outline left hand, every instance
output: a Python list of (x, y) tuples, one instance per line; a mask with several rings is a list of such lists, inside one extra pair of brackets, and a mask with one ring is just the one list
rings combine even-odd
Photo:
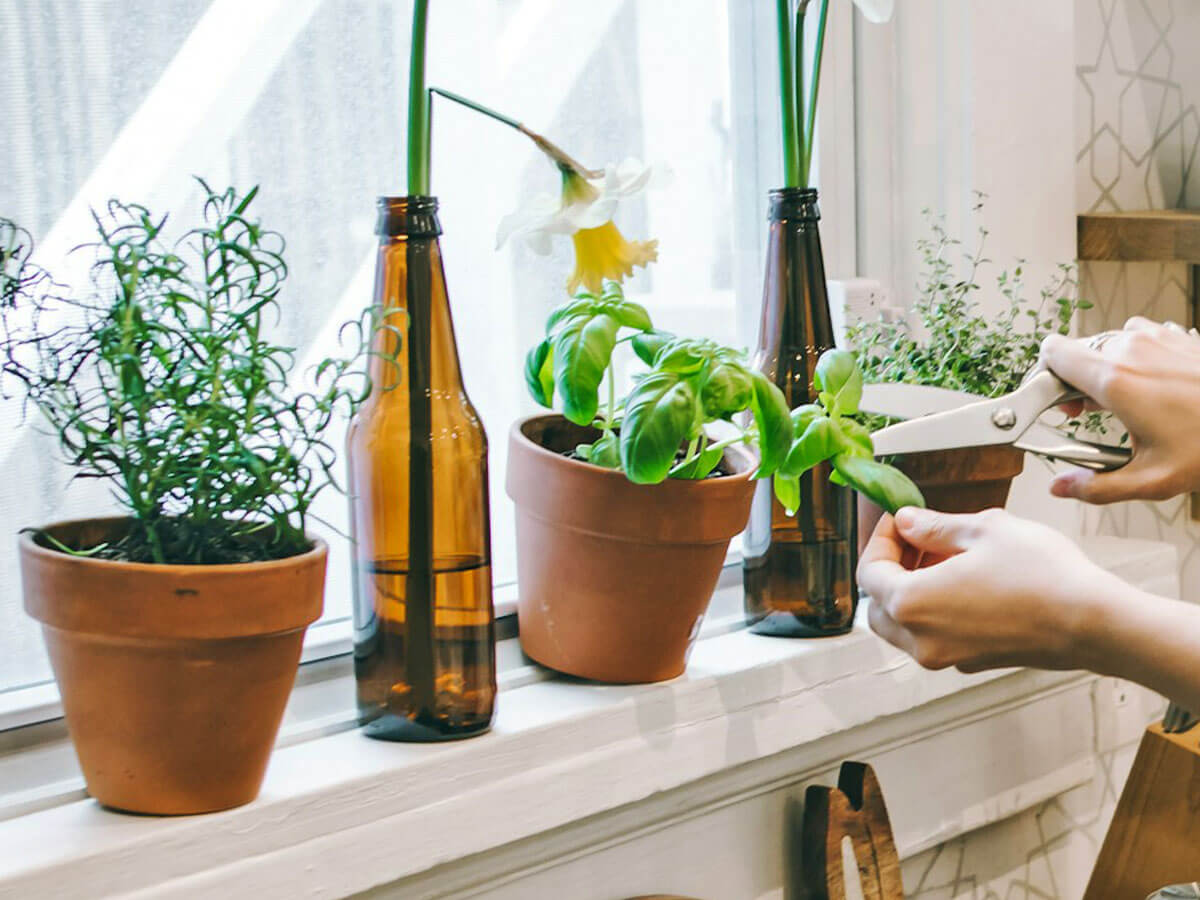
[(1098, 603), (1130, 589), (1090, 561), (1072, 541), (1046, 526), (1016, 518), (998, 509), (976, 514), (955, 515), (910, 507), (882, 518), (861, 558), (857, 580), (871, 598), (869, 617), (872, 630), (928, 668), (955, 666), (966, 673), (1011, 665), (1056, 669), (1082, 668), (1088, 664), (1081, 647), (1081, 636), (1099, 613)]

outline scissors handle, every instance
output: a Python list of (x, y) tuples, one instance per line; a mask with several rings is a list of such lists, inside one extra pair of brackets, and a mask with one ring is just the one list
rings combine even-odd
[(1058, 460), (1098, 471), (1108, 471), (1122, 467), (1130, 461), (1133, 452), (1128, 447), (1104, 445), (1082, 440), (1071, 436), (1041, 422), (1030, 427), (1013, 445), (1019, 449), (1053, 460)]

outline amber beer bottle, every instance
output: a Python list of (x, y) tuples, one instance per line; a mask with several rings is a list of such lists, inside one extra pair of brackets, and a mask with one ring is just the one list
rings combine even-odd
[[(824, 463), (801, 477), (801, 505), (796, 515), (790, 518), (773, 495), (770, 479), (759, 482), (743, 547), (745, 607), (748, 622), (757, 633), (785, 636), (820, 636), (844, 633), (852, 626), (857, 599), (855, 579), (855, 504), (851, 489), (829, 483), (829, 463)], [(770, 193), (768, 252), (756, 364), (784, 392), (790, 409), (813, 401), (811, 381), (819, 355), (834, 344), (818, 225), (817, 190), (789, 188)]]
[(367, 735), (392, 741), (441, 741), (485, 732), (492, 721), (496, 693), (486, 434), (463, 386), (441, 258), (436, 197), (380, 197), (375, 304), (386, 312), (387, 328), (377, 329), (370, 369), (374, 389), (351, 423), (347, 440), (354, 563), (354, 622), (358, 717)]

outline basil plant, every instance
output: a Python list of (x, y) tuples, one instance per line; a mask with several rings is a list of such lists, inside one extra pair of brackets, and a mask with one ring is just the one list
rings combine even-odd
[(827, 460), (832, 465), (831, 481), (852, 487), (892, 514), (904, 506), (925, 506), (924, 499), (916, 485), (901, 471), (874, 458), (874, 448), (869, 430), (854, 418), (859, 412), (864, 378), (855, 354), (837, 349), (825, 351), (819, 359), (814, 373), (813, 386), (817, 393), (817, 402), (798, 407), (791, 412), (795, 441), (775, 477), (774, 485), (776, 496), (790, 514), (794, 514), (801, 501), (800, 475)]
[[(888, 509), (923, 502), (917, 489), (901, 472), (874, 460), (869, 433), (854, 420), (862, 390), (862, 376), (853, 354), (836, 351), (824, 355), (818, 365), (819, 403), (789, 412), (783, 393), (749, 362), (744, 352), (719, 345), (711, 340), (679, 337), (655, 329), (646, 308), (626, 299), (619, 283), (607, 281), (599, 295), (584, 290), (550, 313), (545, 338), (526, 355), (525, 383), (536, 401), (550, 409), (558, 398), (564, 417), (579, 425), (595, 427), (599, 433), (594, 442), (577, 445), (574, 455), (597, 466), (621, 470), (633, 483), (652, 484), (668, 479), (705, 479), (717, 468), (727, 447), (739, 443), (758, 449), (759, 463), (755, 478), (775, 477), (775, 492), (791, 514), (800, 503), (800, 474), (829, 458), (834, 462), (834, 479), (861, 491)], [(624, 398), (616, 396), (613, 354), (625, 342), (647, 367)], [(714, 440), (707, 428), (717, 422), (726, 422), (731, 435)]]
[[(579, 425), (594, 425), (600, 433), (594, 443), (578, 445), (575, 455), (598, 466), (622, 470), (632, 483), (655, 484), (667, 478), (704, 479), (719, 465), (726, 447), (740, 443), (758, 447), (760, 461), (756, 478), (774, 475), (792, 448), (793, 430), (786, 401), (779, 389), (750, 365), (744, 353), (704, 339), (681, 338), (655, 329), (645, 308), (626, 299), (619, 283), (608, 281), (599, 296), (585, 290), (552, 312), (546, 324), (546, 338), (527, 355), (525, 375), (531, 393), (542, 406), (551, 407), (558, 396), (564, 417)], [(648, 368), (623, 399), (616, 398), (613, 353), (625, 342)], [(712, 440), (705, 427), (718, 421), (731, 423), (733, 436)], [(737, 422), (749, 410), (752, 421), (744, 427)], [(601, 403), (601, 385), (607, 382), (607, 396)]]

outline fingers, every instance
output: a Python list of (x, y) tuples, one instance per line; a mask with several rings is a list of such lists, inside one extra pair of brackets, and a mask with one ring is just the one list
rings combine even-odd
[(885, 514), (881, 518), (860, 558), (857, 574), (858, 584), (869, 595), (879, 601), (886, 601), (909, 574), (901, 562), (907, 547), (897, 531), (893, 517)]
[(1047, 337), (1042, 343), (1041, 358), (1045, 365), (1066, 382), (1094, 400), (1103, 407), (1110, 408), (1112, 401), (1110, 388), (1112, 365), (1101, 353), (1087, 346), (1084, 342), (1054, 334)]
[(916, 643), (911, 633), (896, 623), (886, 611), (883, 604), (878, 600), (872, 598), (868, 610), (868, 619), (871, 629), (879, 636), (892, 645), (915, 657), (917, 650)]
[(1136, 457), (1133, 461), (1119, 469), (1108, 472), (1099, 472), (1083, 469), (1073, 469), (1058, 474), (1051, 482), (1050, 491), (1054, 496), (1075, 499), (1094, 504), (1105, 504), (1133, 499), (1152, 500), (1167, 500), (1178, 492), (1167, 478), (1139, 463)]
[(952, 514), (914, 507), (907, 507), (897, 512), (895, 519), (895, 526), (901, 539), (926, 554), (941, 557), (952, 556), (965, 550), (978, 536), (980, 522), (977, 514)]

